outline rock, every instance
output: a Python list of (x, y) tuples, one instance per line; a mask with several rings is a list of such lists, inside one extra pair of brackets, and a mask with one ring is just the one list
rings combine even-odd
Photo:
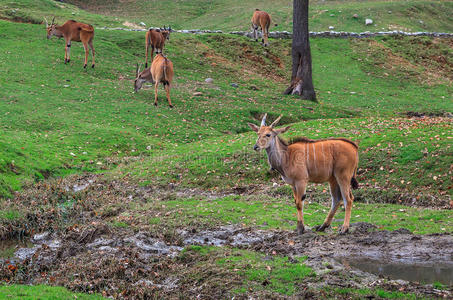
[(202, 96), (202, 93), (200, 92), (195, 92), (194, 91), (193, 96)]
[(144, 22), (140, 22), (139, 25), (146, 27), (146, 24)]
[(240, 86), (236, 83), (231, 83), (230, 85), (235, 88), (238, 88)]
[(334, 26), (329, 26), (329, 29), (332, 30), (334, 29)]
[(354, 14), (353, 17), (353, 18), (357, 19), (358, 18), (358, 14)]
[(336, 16), (334, 14), (330, 14), (331, 18), (332, 17)]
[(211, 78), (206, 78), (205, 81), (207, 83), (213, 83), (214, 80)]
[(373, 20), (372, 19), (368, 19), (368, 17), (365, 21), (365, 25), (369, 25), (373, 24)]
[(47, 232), (44, 232), (40, 234), (35, 234), (33, 237), (33, 239), (35, 242), (47, 239), (49, 237), (50, 233), (46, 231)]

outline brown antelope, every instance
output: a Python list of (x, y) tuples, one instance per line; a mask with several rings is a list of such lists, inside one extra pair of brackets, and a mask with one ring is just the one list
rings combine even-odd
[(151, 63), (153, 60), (153, 55), (155, 48), (156, 50), (156, 54), (164, 52), (163, 51), (163, 50), (166, 40), (169, 40), (170, 34), (172, 30), (171, 26), (167, 29), (164, 25), (164, 29), (149, 29), (149, 30), (146, 34), (146, 53), (145, 68), (149, 67), (148, 66), (148, 58), (149, 48), (151, 45)]
[(95, 54), (93, 44), (94, 33), (94, 29), (91, 25), (78, 22), (73, 20), (69, 20), (61, 26), (54, 24), (55, 16), (52, 21), (51, 25), (49, 25), (46, 18), (45, 19), (47, 30), (47, 39), (49, 39), (53, 36), (64, 37), (66, 45), (65, 46), (65, 64), (70, 62), (70, 49), (72, 41), (82, 42), (85, 50), (85, 57), (84, 68), (87, 68), (87, 63), (89, 51), (88, 47), (90, 47), (92, 52), (92, 68), (96, 67), (95, 66)]
[(165, 89), (168, 102), (170, 107), (173, 107), (170, 97), (170, 89), (173, 77), (174, 76), (173, 63), (163, 55), (159, 53), (157, 54), (152, 63), (150, 68), (147, 68), (141, 72), (139, 72), (139, 67), (137, 64), (135, 84), (134, 84), (135, 92), (138, 92), (141, 88), (144, 82), (150, 82), (155, 84), (155, 101), (154, 105), (157, 106), (158, 94), (158, 87), (159, 83), (163, 84)]
[(348, 232), (353, 196), (350, 187), (357, 188), (358, 184), (355, 178), (358, 165), (358, 146), (353, 141), (342, 138), (334, 138), (315, 140), (304, 138), (298, 138), (288, 142), (277, 136), (287, 131), (290, 126), (278, 129), (274, 128), (281, 116), (274, 121), (270, 126), (265, 126), (266, 116), (265, 114), (259, 127), (251, 123), (247, 123), (259, 136), (253, 150), (266, 149), (269, 163), (272, 169), (277, 170), (281, 175), (283, 180), (292, 186), (297, 212), (298, 223), (297, 228), (299, 234), (304, 233), (303, 212), (303, 202), (305, 198), (306, 187), (308, 182), (320, 183), (329, 182), (332, 202), (330, 211), (322, 225), (316, 227), (316, 231), (323, 231), (329, 227), (342, 199), (345, 206), (345, 216), (343, 225), (340, 232), (344, 233)]
[(270, 15), (266, 12), (256, 9), (252, 16), (251, 23), (252, 33), (256, 41), (258, 41), (258, 29), (260, 26), (262, 33), (262, 42), (264, 46), (268, 46), (269, 44), (268, 40), (269, 28), (271, 24), (271, 19)]

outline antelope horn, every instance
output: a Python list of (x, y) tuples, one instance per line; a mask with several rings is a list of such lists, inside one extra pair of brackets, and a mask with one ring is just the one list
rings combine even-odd
[(139, 71), (139, 65), (137, 62), (136, 67), (136, 77), (138, 77)]
[(266, 126), (266, 122), (265, 124), (266, 120), (267, 114), (266, 112), (263, 117), (261, 122), (261, 126)]
[(55, 17), (55, 15), (52, 20), (52, 24), (51, 25), (55, 24), (54, 23)]
[(48, 22), (45, 16), (44, 19), (46, 23), (46, 27), (49, 27)]
[(276, 124), (277, 126), (277, 124), (280, 120), (282, 116), (281, 114), (270, 126), (272, 129)]

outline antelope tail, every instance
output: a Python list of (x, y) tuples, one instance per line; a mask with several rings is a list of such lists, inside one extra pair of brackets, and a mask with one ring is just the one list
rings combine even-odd
[(164, 85), (166, 84), (170, 84), (169, 83), (167, 80), (166, 76), (167, 74), (166, 75), (167, 69), (167, 65), (168, 61), (166, 57), (164, 57), (163, 71)]
[(358, 189), (359, 185), (359, 184), (355, 177), (356, 177), (357, 167), (354, 172), (353, 177), (351, 179), (351, 187), (354, 189)]
[(94, 32), (94, 27), (90, 25), (87, 25), (79, 27), (79, 30), (82, 30), (86, 32)]

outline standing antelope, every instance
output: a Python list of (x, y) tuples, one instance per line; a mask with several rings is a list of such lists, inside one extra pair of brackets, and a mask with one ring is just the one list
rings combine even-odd
[(72, 41), (82, 42), (85, 50), (85, 57), (84, 68), (87, 68), (87, 63), (89, 51), (88, 46), (91, 48), (92, 54), (92, 68), (96, 67), (95, 66), (95, 54), (93, 44), (94, 33), (94, 29), (91, 25), (78, 22), (73, 20), (69, 20), (61, 26), (54, 24), (55, 17), (54, 17), (50, 26), (49, 25), (46, 18), (45, 19), (47, 31), (47, 39), (49, 39), (53, 36), (64, 37), (66, 45), (65, 46), (65, 64), (70, 62), (70, 49)]
[(264, 46), (268, 46), (269, 44), (268, 40), (269, 28), (271, 23), (271, 19), (270, 15), (266, 12), (256, 9), (252, 16), (251, 23), (252, 33), (256, 41), (258, 41), (258, 29), (260, 26), (262, 33), (262, 42)]
[(298, 223), (297, 228), (299, 234), (304, 233), (303, 214), (303, 202), (305, 198), (306, 187), (308, 182), (320, 183), (329, 182), (332, 202), (330, 211), (322, 225), (316, 227), (316, 231), (323, 231), (329, 226), (343, 198), (345, 207), (345, 216), (343, 225), (340, 233), (347, 233), (349, 226), (353, 197), (350, 187), (357, 188), (358, 184), (355, 178), (358, 165), (358, 146), (353, 141), (342, 138), (334, 138), (315, 140), (304, 138), (298, 138), (288, 143), (277, 135), (287, 131), (291, 126), (277, 129), (274, 128), (281, 116), (268, 127), (265, 123), (267, 114), (265, 114), (259, 127), (251, 123), (247, 123), (259, 136), (253, 150), (266, 149), (269, 165), (281, 174), (283, 180), (292, 186), (297, 212)]
[(137, 64), (136, 74), (136, 78), (134, 84), (135, 92), (138, 92), (141, 88), (144, 82), (150, 82), (155, 84), (155, 101), (154, 105), (157, 106), (158, 94), (158, 87), (159, 83), (163, 84), (165, 89), (167, 98), (170, 108), (174, 107), (173, 106), (170, 97), (170, 88), (174, 74), (173, 63), (159, 52), (156, 56), (152, 63), (150, 68), (147, 68), (141, 72), (139, 72), (139, 67)]
[(170, 34), (172, 30), (171, 26), (167, 29), (164, 25), (164, 29), (149, 29), (149, 30), (146, 34), (146, 53), (145, 68), (149, 67), (148, 66), (148, 58), (149, 48), (151, 45), (151, 63), (153, 60), (153, 54), (155, 49), (156, 49), (156, 53), (162, 53), (166, 40), (169, 40)]

